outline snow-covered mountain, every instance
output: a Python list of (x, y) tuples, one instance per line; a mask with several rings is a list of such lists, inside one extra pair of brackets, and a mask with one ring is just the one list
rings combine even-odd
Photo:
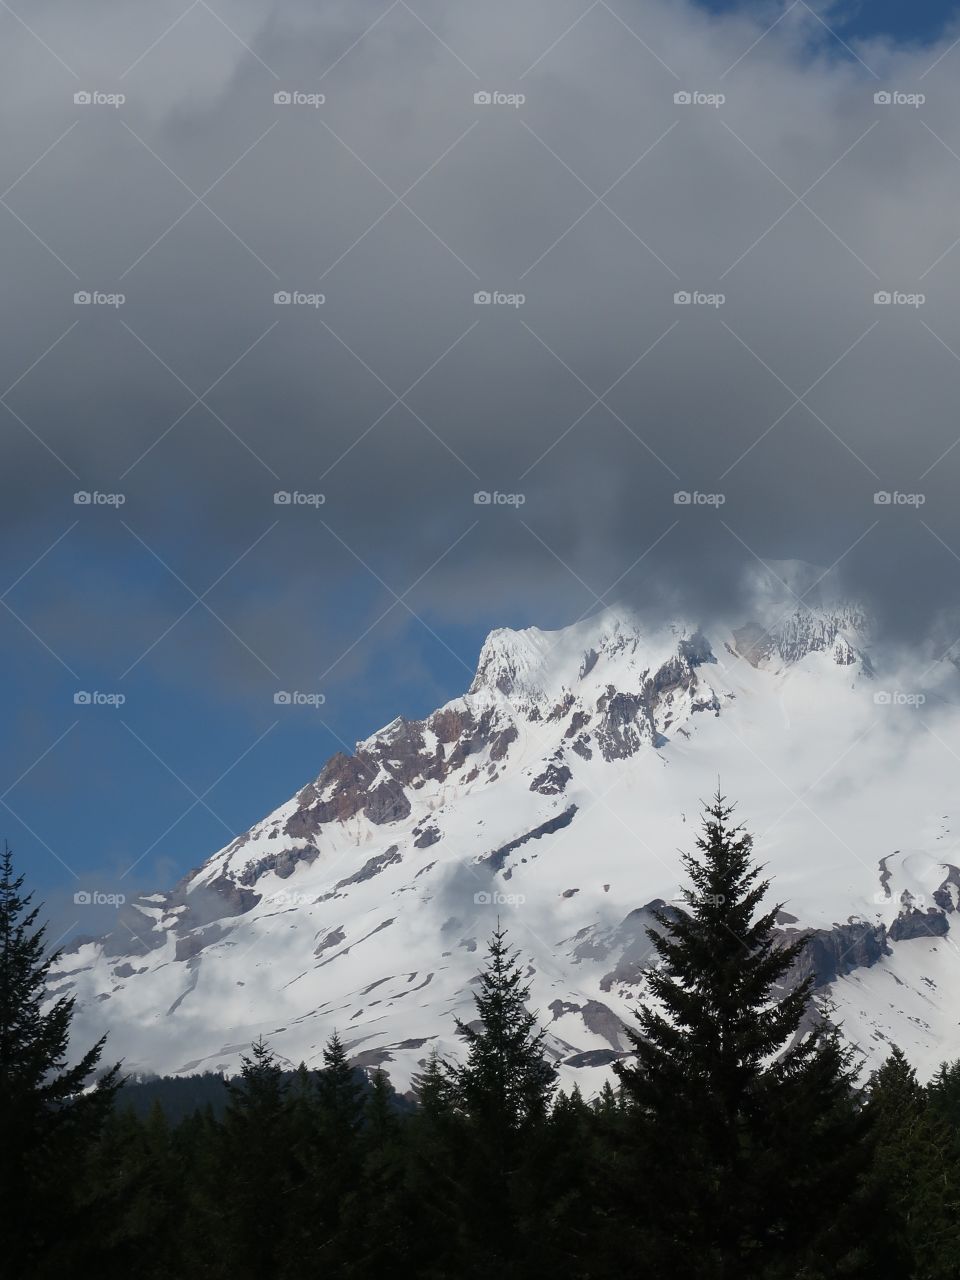
[(470, 689), (420, 722), (398, 718), (345, 755), (337, 754), (285, 804), (219, 851), (172, 890), (130, 901), (108, 938), (77, 943), (60, 961), (53, 988), (79, 997), (78, 1029), (84, 1036), (110, 1029), (110, 1053), (131, 1068), (171, 1072), (237, 1068), (239, 1056), (261, 1032), (285, 1061), (316, 1064), (325, 1039), (337, 1027), (358, 1064), (383, 1066), (402, 1090), (434, 1045), (454, 1055), (453, 1015), (471, 1016), (473, 982), (498, 915), (530, 961), (533, 996), (566, 1084), (595, 1091), (621, 1052), (649, 948), (650, 906), (676, 899), (682, 879), (680, 851), (693, 849), (700, 800), (718, 785), (737, 802), (784, 907), (781, 927), (810, 933), (804, 966), (816, 972), (847, 1033), (873, 1062), (896, 1040), (924, 1073), (960, 1051), (960, 958), (950, 933), (960, 888), (956, 781), (960, 750), (960, 677), (950, 661), (907, 675), (872, 647), (868, 619), (853, 605), (760, 611), (760, 621), (706, 629), (678, 624), (652, 629), (627, 609), (605, 612), (556, 632), (497, 630), (488, 636)]

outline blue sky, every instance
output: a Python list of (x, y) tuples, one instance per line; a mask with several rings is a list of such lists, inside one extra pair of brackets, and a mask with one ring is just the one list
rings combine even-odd
[[(956, 14), (957, 6), (944, 0), (929, 0), (925, 3), (904, 3), (900, 0), (854, 0), (846, 2), (829, 4), (814, 3), (810, 6), (844, 40), (886, 36), (901, 42), (923, 41), (928, 42), (937, 39)], [(738, 4), (733, 0), (706, 0), (705, 7), (719, 13), (740, 10), (760, 15), (775, 14), (778, 10), (765, 3)]]
[[(857, 565), (863, 591), (878, 589), (894, 624), (912, 612), (890, 589), (956, 590), (955, 366), (949, 300), (960, 292), (951, 212), (960, 203), (953, 4), (848, 4), (809, 6), (756, 4), (705, 3), (711, 13), (756, 19), (728, 31), (694, 8), (623, 1), (617, 9), (558, 0), (517, 24), (508, 3), (490, 13), (423, 0), (422, 22), (365, 0), (349, 16), (283, 0), (272, 23), (236, 4), (236, 39), (196, 12), (179, 24), (174, 0), (124, 11), (96, 4), (81, 31), (66, 0), (39, 0), (35, 32), (0, 24), (0, 151), (11, 210), (0, 214), (0, 258), (8, 288), (0, 366), (1, 518), (0, 827), (61, 929), (73, 928), (72, 893), (167, 887), (314, 777), (328, 758), (399, 714), (418, 718), (465, 689), (489, 628), (561, 625), (620, 596), (714, 609), (758, 555)], [(942, 455), (925, 512), (940, 545), (920, 531), (919, 551), (888, 523), (861, 545), (877, 487), (909, 487)], [(723, 43), (734, 129), (673, 107), (673, 91)], [(898, 313), (874, 332), (871, 296), (881, 284), (918, 286), (931, 293), (924, 328)], [(716, 287), (729, 274), (724, 325), (672, 307), (679, 286)], [(715, 486), (723, 475), (730, 531), (695, 509), (676, 521), (675, 491)], [(876, 85), (903, 71), (894, 88), (927, 90), (930, 112), (871, 115)], [(486, 82), (527, 88), (527, 115), (475, 114), (473, 92)], [(324, 83), (328, 114), (275, 113), (275, 87)], [(275, 290), (318, 287), (328, 290), (323, 311), (276, 307)], [(78, 85), (125, 91), (124, 110), (74, 108)], [(482, 288), (525, 290), (526, 307), (476, 309), (473, 293)], [(124, 290), (123, 311), (72, 302), (77, 289)], [(476, 490), (524, 493), (523, 508), (474, 506)], [(325, 492), (322, 507), (277, 507), (275, 491)], [(283, 689), (324, 695), (320, 708), (276, 706)], [(124, 505), (75, 505), (74, 492), (123, 493)], [(903, 421), (930, 425), (921, 448), (904, 440)], [(810, 385), (837, 398), (797, 409)], [(74, 702), (79, 692), (109, 696), (102, 706)], [(840, 41), (881, 70), (858, 64)]]

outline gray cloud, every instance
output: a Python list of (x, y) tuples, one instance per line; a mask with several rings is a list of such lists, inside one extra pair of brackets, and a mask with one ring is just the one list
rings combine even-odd
[[(210, 598), (232, 627), (283, 678), (328, 665), (393, 601), (386, 583), (426, 619), (567, 621), (612, 593), (698, 616), (729, 607), (759, 559), (796, 557), (839, 568), (849, 590), (870, 600), (892, 629), (923, 631), (956, 599), (960, 518), (953, 496), (960, 459), (956, 204), (960, 189), (956, 53), (872, 42), (855, 62), (800, 5), (756, 43), (769, 23), (666, 4), (577, 5), (299, 4), (201, 3), (173, 26), (178, 6), (84, 6), (41, 0), (30, 18), (38, 39), (11, 21), (1, 53), (6, 205), (0, 212), (6, 307), (0, 350), (3, 512), (11, 537), (3, 560), (11, 580), (74, 520), (81, 521), (58, 553), (96, 574), (103, 597), (94, 618), (57, 581), (56, 557), (33, 579), (44, 633), (68, 655), (102, 648), (106, 617), (118, 667), (143, 650), (190, 597), (120, 521), (200, 593), (243, 555)], [(148, 661), (263, 681), (265, 669), (214, 627), (207, 655), (185, 624)], [(400, 606), (337, 669), (355, 675), (406, 615)], [(121, 511), (74, 507), (75, 489), (125, 493)], [(322, 508), (274, 506), (276, 489), (325, 494)], [(76, 290), (125, 293), (123, 307), (73, 305)], [(327, 95), (322, 108), (273, 104), (278, 89)], [(273, 305), (277, 290), (325, 294), (323, 307)], [(73, 105), (74, 92), (124, 92), (123, 106)], [(523, 506), (475, 506), (475, 490), (523, 494)], [(926, 95), (922, 107), (874, 104), (878, 89)], [(525, 294), (522, 307), (473, 304), (478, 290)], [(675, 491), (722, 493), (723, 507), (674, 504)], [(475, 91), (525, 94), (523, 106), (474, 105)], [(880, 290), (925, 294), (924, 305), (874, 305)], [(723, 306), (674, 304), (679, 290), (725, 295)], [(677, 91), (725, 94), (721, 107), (674, 102)], [(874, 504), (875, 491), (923, 494), (925, 504)], [(129, 581), (144, 579), (133, 610)]]

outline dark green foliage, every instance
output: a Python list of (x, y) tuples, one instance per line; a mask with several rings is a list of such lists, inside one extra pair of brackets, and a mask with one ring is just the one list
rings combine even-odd
[(760, 910), (769, 886), (752, 860), (752, 837), (729, 821), (733, 808), (718, 794), (706, 810), (696, 855), (683, 859), (692, 887), (684, 891), (685, 910), (656, 912), (659, 929), (648, 932), (659, 962), (647, 979), (651, 1000), (638, 1009), (633, 1064), (616, 1066), (628, 1105), (621, 1150), (628, 1188), (625, 1204), (633, 1219), (628, 1248), (641, 1248), (655, 1266), (698, 1279), (778, 1275), (779, 1258), (801, 1259), (809, 1274), (860, 1274), (861, 1252), (835, 1224), (852, 1209), (859, 1160), (867, 1151), (867, 1126), (854, 1085), (855, 1070), (850, 1055), (822, 1022), (804, 1037), (799, 1033), (809, 1003), (811, 980), (799, 982), (784, 995), (780, 989), (803, 945), (779, 943), (774, 927), (779, 905)]
[(212, 1071), (185, 1077), (153, 1077), (124, 1080), (115, 1101), (118, 1108), (131, 1110), (138, 1116), (145, 1119), (158, 1103), (171, 1124), (176, 1124), (209, 1105), (217, 1119), (221, 1118), (230, 1099), (223, 1076)]
[(887, 1261), (928, 1280), (945, 1280), (956, 1276), (960, 1249), (960, 1136), (956, 1127), (955, 1094), (960, 1065), (944, 1066), (927, 1089), (922, 1087), (903, 1053), (895, 1046), (885, 1063), (872, 1075), (869, 1108), (874, 1115), (879, 1138), (871, 1176), (883, 1204)]
[(88, 1092), (103, 1044), (68, 1068), (71, 1001), (42, 995), (47, 971), (40, 930), (6, 858), (0, 868), (0, 1040), (4, 1275), (19, 1280), (94, 1274), (101, 1280), (314, 1280), (478, 1280), (603, 1279), (638, 1274), (645, 1280), (952, 1280), (960, 1271), (960, 1065), (946, 1063), (926, 1088), (896, 1048), (863, 1092), (838, 1032), (813, 1015), (807, 984), (790, 984), (796, 951), (776, 935), (748, 835), (729, 823), (730, 810), (718, 796), (708, 810), (683, 911), (662, 910), (651, 938), (658, 961), (617, 1089), (607, 1083), (593, 1100), (556, 1091), (556, 1070), (533, 1011), (523, 965), (498, 926), (475, 994), (476, 1018), (456, 1024), (466, 1049), (458, 1064), (431, 1052), (414, 1081), (414, 1098), (398, 1098), (384, 1069), (367, 1073), (350, 1064), (350, 1046), (334, 1033), (315, 1067), (282, 1065), (262, 1039), (252, 1046), (235, 1081), (212, 1075), (117, 1085), (115, 1070)]
[(39, 908), (30, 908), (31, 895), (22, 895), (23, 877), (14, 875), (11, 851), (6, 846), (0, 858), (0, 1200), (4, 1213), (3, 1252), (9, 1273), (22, 1276), (48, 1275), (77, 1264), (89, 1253), (83, 1216), (97, 1200), (82, 1187), (85, 1154), (98, 1135), (118, 1085), (118, 1065), (102, 1073), (92, 1089), (106, 1039), (99, 1040), (73, 1066), (68, 1065), (69, 1035), (74, 1009), (73, 997), (61, 996), (46, 1008), (48, 974), (59, 954), (46, 952), (45, 926), (38, 924)]
[(546, 1061), (543, 1048), (544, 1032), (537, 1028), (536, 1016), (526, 1008), (530, 987), (525, 984), (516, 953), (511, 953), (505, 942), (505, 931), (498, 926), (488, 947), (488, 966), (480, 975), (480, 988), (474, 998), (477, 1016), (475, 1023), (467, 1024), (457, 1018), (456, 1029), (467, 1045), (467, 1061), (448, 1069), (453, 1107), (487, 1133), (491, 1143), (506, 1151), (515, 1135), (544, 1120), (556, 1082), (556, 1069)]

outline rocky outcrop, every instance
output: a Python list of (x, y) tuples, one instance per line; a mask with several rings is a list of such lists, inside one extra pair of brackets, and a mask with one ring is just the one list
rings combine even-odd
[(225, 936), (226, 930), (216, 924), (206, 928), (192, 931), (176, 941), (175, 958), (178, 962), (188, 960), (196, 956), (205, 948)]
[(876, 925), (861, 921), (853, 921), (830, 930), (786, 931), (781, 935), (788, 943), (803, 937), (805, 944), (791, 974), (791, 982), (799, 982), (812, 975), (816, 987), (824, 986), (857, 968), (873, 966), (888, 951), (887, 932), (882, 924)]
[(398, 782), (390, 780), (380, 783), (374, 790), (370, 792), (363, 810), (364, 816), (376, 825), (399, 821), (407, 817), (411, 811), (411, 804), (403, 788)]
[(892, 942), (899, 942), (916, 938), (945, 936), (949, 930), (949, 924), (943, 911), (937, 908), (931, 907), (924, 910), (914, 907), (910, 907), (898, 915), (889, 928), (888, 935)]
[(538, 840), (570, 825), (578, 811), (575, 803), (555, 817), (550, 819), (528, 832), (485, 856), (475, 860), (484, 863), (494, 871), (501, 871), (509, 855), (530, 841)]
[(563, 762), (562, 753), (557, 753), (548, 764), (547, 768), (530, 783), (530, 790), (545, 795), (554, 795), (561, 794), (572, 777), (572, 773), (568, 765)]
[(292, 875), (300, 863), (311, 864), (318, 855), (315, 848), (287, 848), (248, 863), (239, 877), (239, 883), (247, 886), (255, 884), (264, 873), (273, 872), (281, 879), (285, 879)]
[(868, 673), (871, 667), (865, 655), (854, 646), (849, 636), (858, 637), (869, 629), (869, 621), (864, 611), (855, 606), (843, 606), (831, 611), (817, 611), (800, 607), (767, 630), (756, 622), (750, 622), (733, 632), (737, 653), (756, 667), (769, 660), (779, 658), (783, 663), (793, 664), (810, 653), (829, 652), (837, 665), (853, 665), (860, 660)]
[(651, 723), (643, 695), (616, 692), (611, 685), (607, 692), (598, 700), (597, 709), (601, 716), (595, 735), (602, 757), (606, 761), (625, 759), (636, 753), (641, 747), (645, 739), (652, 742), (656, 731)]
[(402, 861), (402, 856), (397, 845), (391, 845), (386, 851), (367, 860), (361, 868), (354, 874), (337, 882), (335, 886), (335, 891), (351, 885), (362, 883), (379, 874), (389, 866)]

